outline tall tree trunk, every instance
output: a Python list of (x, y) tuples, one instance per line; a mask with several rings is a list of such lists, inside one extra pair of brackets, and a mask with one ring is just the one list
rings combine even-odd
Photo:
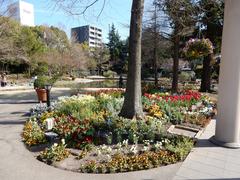
[(157, 40), (158, 36), (157, 31), (157, 6), (155, 2), (154, 20), (154, 70), (155, 86), (157, 89), (158, 85), (158, 73), (157, 58), (157, 44), (158, 44)]
[(213, 56), (215, 55), (211, 54), (207, 55), (209, 56), (204, 57), (203, 64), (202, 78), (200, 90), (202, 92), (209, 92), (211, 89), (211, 62), (214, 57)]
[(130, 31), (129, 54), (130, 57), (128, 65), (128, 72), (127, 81), (126, 92), (123, 106), (121, 111), (119, 115), (126, 118), (140, 117), (143, 116), (142, 102), (141, 81), (141, 49), (142, 27), (142, 21), (144, 5), (144, 0), (133, 0), (132, 4), (131, 17)]
[[(204, 58), (203, 65), (202, 78), (200, 90), (202, 92), (207, 92), (211, 91), (211, 61), (214, 57), (214, 54), (210, 54)], [(212, 32), (216, 31), (214, 30), (216, 29), (212, 27), (211, 23), (207, 23), (207, 26), (206, 37), (210, 39), (211, 42), (214, 42), (213, 35), (212, 37)], [(211, 17), (211, 13), (210, 15), (207, 17)]]
[(172, 93), (176, 93), (178, 90), (178, 80), (179, 64), (179, 49), (180, 37), (177, 32), (176, 34), (175, 32), (174, 43), (174, 47), (173, 62), (173, 73), (172, 88)]
[(155, 45), (154, 50), (154, 71), (155, 85), (156, 89), (158, 86), (158, 74), (157, 59), (157, 48)]

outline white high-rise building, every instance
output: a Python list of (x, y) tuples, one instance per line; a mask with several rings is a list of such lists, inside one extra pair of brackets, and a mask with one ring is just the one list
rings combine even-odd
[(31, 4), (21, 0), (17, 1), (19, 2), (14, 3), (9, 6), (10, 11), (12, 12), (11, 17), (16, 20), (20, 22), (21, 25), (30, 26), (34, 26), (34, 8), (33, 4)]

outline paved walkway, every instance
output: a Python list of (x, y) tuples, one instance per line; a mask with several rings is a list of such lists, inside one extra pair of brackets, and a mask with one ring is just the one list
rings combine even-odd
[(185, 180), (187, 179), (208, 180), (212, 179), (217, 180), (240, 180), (240, 149), (230, 149), (216, 146), (207, 140), (214, 135), (216, 121), (212, 120), (211, 124), (207, 128), (204, 133), (199, 140), (197, 144), (197, 147), (193, 149), (193, 150), (184, 162), (174, 178), (174, 180)]

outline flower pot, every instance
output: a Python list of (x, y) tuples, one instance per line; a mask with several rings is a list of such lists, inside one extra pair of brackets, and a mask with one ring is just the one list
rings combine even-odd
[(41, 102), (47, 102), (47, 93), (46, 89), (37, 89), (39, 88), (35, 89), (37, 93), (38, 97), (38, 101)]

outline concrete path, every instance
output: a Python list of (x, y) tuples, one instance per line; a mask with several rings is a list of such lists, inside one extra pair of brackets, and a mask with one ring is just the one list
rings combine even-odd
[[(24, 103), (34, 103), (38, 102), (36, 93), (34, 89), (30, 89), (28, 90), (20, 90), (10, 91), (12, 90), (6, 91), (0, 91), (0, 104), (4, 104), (8, 103), (13, 104), (13, 103), (17, 104)], [(53, 88), (51, 91), (51, 99), (55, 99), (60, 96), (64, 96), (67, 95), (67, 96), (71, 95), (72, 92), (71, 89), (67, 88)]]
[[(29, 103), (25, 104), (26, 101), (30, 103), (34, 96), (27, 94), (30, 92), (23, 92), (17, 95), (11, 92), (9, 96), (9, 93), (4, 96), (3, 93), (0, 97), (0, 118), (0, 180), (171, 180), (181, 166), (181, 163), (164, 167), (154, 169), (145, 171), (141, 171), (128, 173), (114, 174), (101, 175), (87, 174), (76, 173), (55, 168), (47, 165), (39, 161), (34, 157), (32, 153), (27, 150), (24, 145), (21, 141), (21, 137), (20, 135), (22, 131), (23, 125), (26, 119), (23, 115), (28, 111), (33, 104)], [(10, 100), (16, 97), (23, 99), (18, 99), (11, 103), (6, 102), (6, 99)], [(62, 94), (66, 94), (66, 92)], [(5, 99), (1, 98), (5, 97)]]
[(188, 179), (207, 180), (213, 179), (214, 180), (240, 180), (240, 149), (230, 149), (216, 146), (207, 140), (214, 135), (216, 121), (212, 120), (211, 124), (207, 128), (204, 133), (199, 140), (197, 144), (197, 147), (193, 149), (193, 150), (184, 162), (174, 178), (174, 180), (184, 180)]

